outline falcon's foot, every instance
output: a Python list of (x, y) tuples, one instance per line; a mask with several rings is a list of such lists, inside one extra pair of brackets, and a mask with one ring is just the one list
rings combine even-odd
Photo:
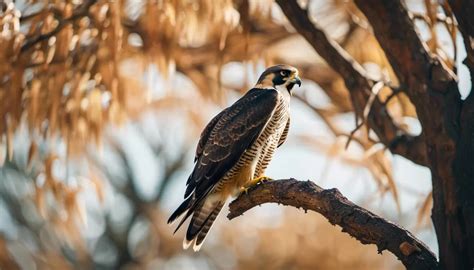
[(247, 194), (250, 189), (262, 183), (264, 183), (273, 180), (272, 178), (265, 176), (261, 176), (254, 179), (253, 179), (247, 183), (242, 187), (241, 188), (241, 193)]

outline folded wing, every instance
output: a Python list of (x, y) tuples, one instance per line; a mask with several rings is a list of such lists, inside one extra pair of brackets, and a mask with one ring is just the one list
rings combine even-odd
[(271, 117), (278, 103), (278, 91), (269, 89), (252, 89), (245, 95), (231, 106), (212, 119), (203, 132), (197, 148), (195, 160), (196, 162), (195, 167), (187, 182), (187, 188), (185, 194), (186, 199), (170, 218), (168, 222), (172, 222), (174, 220), (186, 211), (188, 211), (186, 215), (181, 222), (180, 225), (198, 208), (202, 205), (203, 200), (212, 190), (225, 174), (228, 171), (236, 164), (242, 155), (254, 142), (258, 137)]

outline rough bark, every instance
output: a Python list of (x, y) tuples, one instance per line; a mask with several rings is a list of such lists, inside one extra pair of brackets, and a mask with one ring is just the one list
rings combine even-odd
[(382, 218), (367, 210), (351, 202), (336, 189), (324, 189), (310, 181), (300, 181), (292, 179), (277, 180), (258, 185), (239, 197), (230, 204), (230, 212), (227, 218), (232, 219), (242, 214), (253, 207), (266, 203), (276, 203), (318, 212), (334, 225), (339, 225), (342, 230), (358, 240), (363, 244), (375, 244), (380, 252), (387, 250), (391, 252), (409, 269), (438, 269), (438, 263), (435, 256), (427, 246), (413, 236), (410, 232), (395, 224)]
[(470, 94), (463, 103), (459, 118), (460, 128), (456, 148), (456, 154), (453, 167), (457, 189), (456, 195), (458, 208), (458, 219), (462, 226), (462, 236), (465, 240), (460, 244), (459, 249), (466, 253), (469, 258), (470, 267), (474, 269), (474, 171), (474, 167), (472, 163), (472, 157), (474, 157), (474, 92), (474, 16), (472, 15), (474, 11), (474, 1), (466, 0), (450, 0), (449, 3), (459, 25), (459, 29), (463, 37), (467, 55), (463, 62), (468, 67), (470, 72), (472, 85)]
[(439, 245), (440, 261), (442, 269), (472, 269), (474, 265), (472, 257), (474, 250), (472, 240), (473, 234), (472, 223), (474, 219), (473, 196), (474, 183), (472, 182), (473, 170), (469, 160), (474, 152), (472, 148), (472, 113), (464, 108), (462, 113), (464, 120), (460, 119), (461, 111), (461, 101), (455, 77), (452, 71), (447, 68), (440, 59), (430, 53), (419, 37), (403, 1), (364, 1), (356, 0), (357, 5), (365, 15), (371, 24), (375, 35), (400, 80), (408, 87), (407, 94), (415, 105), (419, 119), (422, 125), (426, 143), (429, 167), (432, 173), (433, 201), (432, 219), (435, 227)]

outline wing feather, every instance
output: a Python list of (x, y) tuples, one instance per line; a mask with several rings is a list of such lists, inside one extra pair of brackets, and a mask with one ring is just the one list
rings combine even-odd
[(252, 144), (256, 140), (270, 118), (278, 103), (278, 92), (275, 90), (252, 89), (245, 95), (231, 106), (222, 112), (212, 128), (206, 131), (207, 139), (202, 145), (199, 150), (200, 154), (197, 159), (195, 167), (188, 181), (188, 186), (185, 195), (187, 197), (194, 192), (195, 201), (199, 201), (206, 196), (209, 192), (224, 175), (229, 170), (236, 164), (241, 156)]
[(215, 116), (207, 125), (202, 132), (197, 146), (195, 158), (195, 163), (197, 160), (201, 155), (204, 147), (209, 138), (211, 132), (221, 117), (228, 110), (226, 109), (225, 109)]

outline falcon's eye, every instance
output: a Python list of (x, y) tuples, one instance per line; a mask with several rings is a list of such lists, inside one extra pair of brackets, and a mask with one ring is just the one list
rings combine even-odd
[(280, 72), (281, 76), (285, 77), (289, 75), (289, 72), (285, 70), (284, 70)]

